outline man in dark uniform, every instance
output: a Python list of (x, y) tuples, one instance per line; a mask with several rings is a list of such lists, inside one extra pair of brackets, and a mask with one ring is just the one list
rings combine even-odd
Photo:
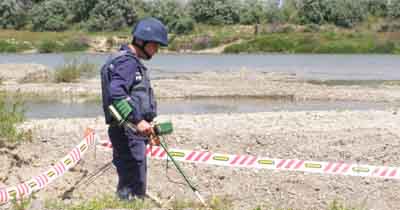
[[(150, 82), (147, 68), (142, 64), (141, 59), (147, 60), (151, 59), (153, 55), (157, 53), (159, 46), (168, 46), (168, 37), (167, 28), (158, 20), (154, 18), (145, 18), (137, 23), (132, 32), (133, 39), (131, 44), (121, 46), (120, 51), (111, 57), (102, 68), (101, 72), (103, 105), (106, 121), (109, 126), (108, 133), (113, 146), (113, 163), (116, 167), (118, 175), (117, 196), (121, 199), (128, 200), (132, 198), (143, 198), (146, 193), (146, 173), (147, 167), (145, 154), (146, 146), (149, 142), (149, 136), (154, 133), (150, 124), (157, 114), (157, 110), (156, 103)], [(112, 103), (124, 120), (129, 121), (137, 126), (137, 132), (128, 129), (119, 124), (110, 114), (108, 107)]]

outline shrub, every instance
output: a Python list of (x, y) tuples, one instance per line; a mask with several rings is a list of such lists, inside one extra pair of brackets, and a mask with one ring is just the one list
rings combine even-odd
[(57, 83), (61, 83), (63, 82), (68, 83), (73, 82), (77, 82), (80, 77), (80, 72), (78, 68), (76, 66), (70, 65), (69, 66), (68, 64), (56, 69), (55, 76), (55, 82)]
[(177, 23), (175, 22), (181, 18), (184, 14), (183, 8), (182, 7), (180, 3), (176, 0), (152, 0), (148, 2), (147, 6), (147, 10), (149, 15), (156, 18), (160, 20), (165, 24), (171, 29), (171, 25)]
[(342, 1), (337, 0), (335, 7), (333, 5), (331, 6), (332, 10), (332, 14), (331, 16), (327, 15), (327, 21), (335, 24), (338, 26), (350, 28), (355, 26), (356, 24), (365, 20), (367, 12), (366, 11), (365, 4), (363, 4), (363, 2), (356, 0), (340, 0)]
[(170, 27), (170, 31), (175, 33), (178, 34), (185, 34), (190, 32), (194, 30), (194, 21), (192, 18), (188, 17), (183, 17), (176, 20), (176, 21), (172, 23)]
[(87, 27), (89, 31), (107, 31), (120, 29), (124, 27), (132, 25), (137, 19), (137, 15), (136, 11), (133, 6), (132, 2), (129, 0), (99, 0), (95, 7), (91, 10), (89, 19), (87, 23)]
[(98, 0), (69, 0), (68, 3), (68, 7), (71, 13), (71, 18), (72, 22), (83, 22), (88, 20), (90, 16), (89, 16), (91, 11), (95, 6), (97, 4)]
[(269, 23), (278, 23), (283, 22), (285, 18), (281, 10), (279, 9), (277, 4), (269, 2), (266, 9), (266, 21)]
[(218, 25), (225, 24), (234, 24), (239, 22), (240, 20), (239, 12), (240, 8), (239, 2), (236, 0), (191, 0), (188, 4), (188, 8), (190, 16), (193, 17), (196, 22), (202, 23), (206, 23)]
[(240, 11), (240, 23), (243, 24), (248, 25), (253, 24), (260, 23), (265, 19), (266, 9), (262, 0), (247, 0), (249, 1), (244, 1), (241, 7)]
[(71, 39), (70, 39), (66, 41), (62, 47), (61, 51), (63, 52), (67, 52), (82, 51), (87, 50), (89, 47), (89, 41), (87, 38), (83, 37), (76, 37)]
[(345, 27), (352, 27), (356, 24), (366, 19), (366, 9), (365, 5), (362, 1), (358, 0), (357, 1), (351, 0), (301, 0), (298, 5), (299, 9), (299, 14), (300, 22), (304, 24), (315, 23), (313, 24), (333, 23), (338, 26)]
[(11, 101), (3, 91), (0, 94), (0, 145), (4, 145), (7, 142), (16, 142), (24, 137), (25, 133), (17, 130), (16, 124), (23, 122), (25, 118), (25, 112), (23, 108), (24, 103), (19, 96), (13, 97)]
[(20, 52), (22, 51), (31, 49), (31, 47), (29, 43), (27, 42), (19, 42), (13, 39), (9, 39), (11, 40), (0, 40), (0, 53), (13, 53)]
[(31, 28), (35, 31), (62, 31), (67, 29), (67, 24), (66, 19), (68, 15), (67, 3), (63, 0), (52, 0), (50, 1), (45, 1), (39, 4), (37, 4), (33, 7), (31, 12), (33, 28)]
[(365, 0), (366, 2), (366, 6), (369, 14), (374, 16), (383, 17), (387, 16), (388, 12), (387, 1), (379, 0)]
[(400, 18), (400, 0), (391, 0), (389, 5), (388, 6), (388, 16), (391, 18)]
[(19, 4), (17, 0), (4, 0), (0, 1), (0, 28), (7, 29), (19, 29), (23, 27), (26, 23), (27, 21), (27, 17), (25, 9)]
[(51, 40), (45, 40), (39, 43), (38, 49), (39, 53), (46, 53), (59, 52), (61, 48), (61, 45), (55, 41)]
[(74, 58), (70, 59), (67, 59), (64, 65), (55, 69), (55, 73), (54, 78), (56, 83), (67, 82), (77, 82), (81, 77), (85, 77), (88, 78), (96, 74), (98, 69), (97, 65), (89, 63), (87, 60), (81, 61), (78, 60), (78, 58)]

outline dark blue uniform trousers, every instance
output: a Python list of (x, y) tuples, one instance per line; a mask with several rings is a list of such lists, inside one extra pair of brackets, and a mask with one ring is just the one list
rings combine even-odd
[(119, 126), (110, 126), (108, 132), (111, 141), (113, 146), (113, 163), (117, 169), (118, 177), (117, 195), (123, 199), (129, 199), (128, 193), (129, 194), (134, 197), (144, 198), (146, 192), (146, 176), (147, 170), (145, 153), (146, 151), (146, 145), (149, 139), (147, 138), (136, 134), (130, 129)]

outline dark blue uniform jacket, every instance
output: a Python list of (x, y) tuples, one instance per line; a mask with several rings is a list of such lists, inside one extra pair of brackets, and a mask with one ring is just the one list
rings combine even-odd
[(109, 112), (108, 107), (115, 100), (127, 99), (133, 109), (133, 111), (128, 118), (131, 122), (136, 123), (144, 119), (145, 120), (151, 122), (156, 115), (156, 104), (147, 71), (147, 69), (136, 56), (132, 53), (127, 45), (123, 45), (120, 49), (120, 52), (112, 56), (102, 68), (102, 82), (103, 106), (107, 124), (111, 124), (113, 120)]

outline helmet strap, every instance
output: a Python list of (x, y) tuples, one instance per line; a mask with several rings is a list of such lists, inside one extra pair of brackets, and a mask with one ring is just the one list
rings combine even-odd
[(132, 41), (132, 45), (136, 46), (138, 48), (142, 51), (145, 56), (145, 58), (143, 59), (147, 60), (151, 59), (152, 56), (150, 55), (149, 54), (145, 49), (146, 45), (150, 42), (146, 41), (143, 41), (143, 45), (139, 45), (137, 42), (135, 36)]

